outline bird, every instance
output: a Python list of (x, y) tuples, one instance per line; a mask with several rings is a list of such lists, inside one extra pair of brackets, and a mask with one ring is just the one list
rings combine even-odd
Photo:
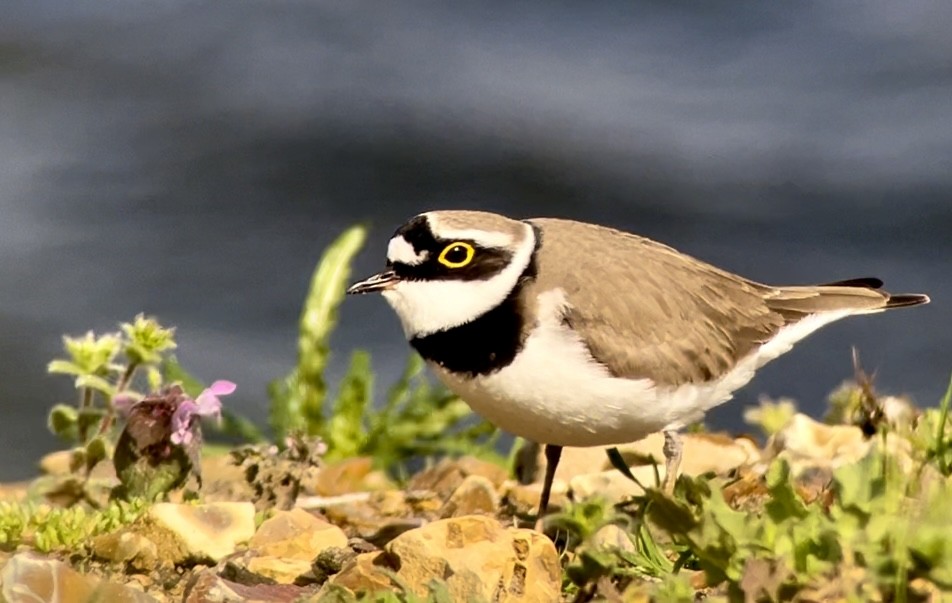
[(708, 410), (725, 402), (750, 381), (758, 369), (819, 328), (843, 318), (929, 303), (926, 294), (888, 294), (878, 278), (859, 278), (818, 285), (769, 286), (734, 274), (645, 237), (597, 224), (558, 218), (516, 219), (485, 211), (439, 210), (418, 214), (399, 227), (388, 241), (385, 270), (350, 285), (347, 294), (380, 293), (396, 313), (408, 341), (445, 386), (498, 428), (544, 446), (546, 466), (536, 521), (546, 514), (556, 468), (564, 446), (605, 447), (614, 466), (627, 470), (615, 446), (661, 431), (664, 435), (664, 492), (673, 491), (682, 453), (679, 431), (702, 418)]

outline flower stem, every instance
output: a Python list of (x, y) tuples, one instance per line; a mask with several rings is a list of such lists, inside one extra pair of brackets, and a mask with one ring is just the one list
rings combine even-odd
[[(81, 396), (80, 409), (89, 409), (92, 405), (93, 397), (93, 393), (92, 389), (88, 387), (84, 387), (81, 391)], [(80, 421), (79, 439), (80, 443), (85, 443), (88, 435), (88, 430), (85, 425), (84, 421)]]
[(126, 389), (133, 378), (134, 374), (140, 363), (137, 361), (130, 361), (130, 362), (117, 384), (116, 389), (116, 394), (120, 393)]
[[(116, 385), (116, 395), (122, 392), (128, 387), (131, 382), (136, 370), (140, 363), (137, 361), (130, 361)], [(103, 435), (111, 428), (114, 421), (115, 408), (111, 397), (107, 405), (106, 413), (101, 422), (98, 431), (98, 435)]]

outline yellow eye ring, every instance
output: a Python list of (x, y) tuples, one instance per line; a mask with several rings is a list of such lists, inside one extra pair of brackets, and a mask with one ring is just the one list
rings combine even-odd
[[(439, 255), (438, 261), (445, 266), (451, 268), (460, 268), (469, 264), (472, 260), (476, 251), (473, 246), (464, 242), (455, 242), (446, 246)], [(459, 257), (461, 253), (464, 255), (461, 259)]]

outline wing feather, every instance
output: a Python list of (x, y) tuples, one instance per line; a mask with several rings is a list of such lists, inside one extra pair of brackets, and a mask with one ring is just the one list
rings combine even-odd
[(562, 319), (577, 331), (595, 359), (605, 365), (614, 376), (629, 378), (649, 378), (665, 386), (708, 381), (732, 368), (735, 363), (771, 337), (784, 325), (784, 318), (766, 305), (764, 295), (771, 289), (693, 259), (650, 239), (595, 225), (555, 219), (529, 220), (541, 230), (542, 250), (538, 257), (538, 276), (532, 286), (539, 292), (557, 287), (562, 288), (569, 304)]

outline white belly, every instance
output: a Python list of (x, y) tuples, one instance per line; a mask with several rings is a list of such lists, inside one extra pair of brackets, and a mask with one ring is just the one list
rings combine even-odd
[(849, 315), (850, 311), (841, 310), (815, 314), (779, 331), (775, 337), (738, 362), (732, 369), (717, 379), (704, 383), (689, 383), (674, 387), (658, 387), (651, 379), (623, 379), (612, 377), (606, 368), (595, 361), (578, 335), (561, 323), (559, 308), (565, 304), (563, 293), (557, 289), (540, 294), (539, 322), (512, 363), (496, 372), (471, 378), (454, 375), (435, 365), (430, 365), (443, 382), (479, 414), (506, 431), (539, 443), (567, 446), (607, 446), (638, 440), (649, 434), (666, 428), (677, 429), (702, 418), (706, 411), (730, 399), (736, 390), (750, 382), (758, 368), (787, 351), (798, 341), (824, 325)]
[(706, 411), (730, 399), (735, 391), (748, 383), (759, 367), (790, 349), (794, 343), (825, 324), (846, 316), (850, 312), (838, 311), (812, 316), (782, 330), (771, 340), (740, 361), (727, 373), (710, 382), (658, 388), (651, 379), (632, 380), (612, 377), (605, 367), (593, 360), (586, 347), (576, 334), (556, 320), (542, 319), (512, 363), (496, 372), (473, 378), (454, 376), (437, 366), (431, 366), (444, 383), (478, 413), (503, 430), (539, 443), (569, 446), (607, 446), (633, 441), (666, 428), (676, 429), (701, 419)]
[(448, 387), (468, 403), (476, 412), (504, 430), (536, 442), (572, 446), (610, 445), (633, 441), (670, 426), (678, 427), (700, 418), (706, 408), (730, 398), (730, 392), (720, 393), (704, 386), (690, 386), (667, 390), (657, 387), (650, 379), (632, 380), (612, 377), (605, 367), (593, 361), (587, 349), (574, 333), (560, 324), (541, 324), (527, 339), (523, 348), (511, 364), (492, 374), (471, 378), (454, 376), (434, 365), (434, 370)]

